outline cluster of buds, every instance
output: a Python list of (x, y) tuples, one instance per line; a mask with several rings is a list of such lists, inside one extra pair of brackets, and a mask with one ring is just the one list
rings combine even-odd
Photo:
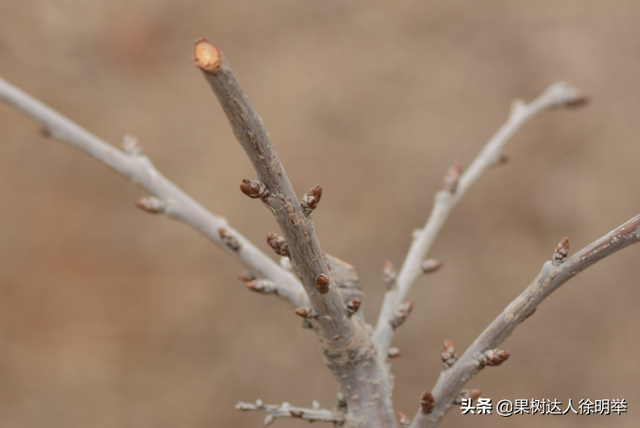
[(434, 272), (438, 270), (443, 266), (443, 262), (441, 260), (433, 259), (428, 259), (423, 262), (421, 266), (423, 273), (430, 273)]
[(317, 289), (320, 294), (324, 294), (328, 293), (330, 285), (330, 280), (328, 276), (324, 274), (321, 274), (316, 277), (315, 282)]
[(243, 193), (251, 198), (259, 198), (263, 199), (269, 196), (270, 192), (262, 182), (258, 181), (243, 179), (240, 185), (240, 188)]
[(495, 349), (491, 349), (480, 355), (479, 360), (482, 366), (497, 366), (501, 364), (509, 358), (510, 353), (506, 350)]
[(316, 208), (319, 202), (322, 195), (322, 188), (320, 185), (316, 185), (316, 186), (309, 190), (303, 197), (301, 201), (301, 207), (302, 211), (305, 216), (309, 216), (312, 211)]
[(445, 175), (444, 180), (443, 178), (444, 189), (453, 195), (455, 193), (458, 185), (458, 182), (462, 172), (462, 166), (458, 163), (456, 163), (450, 167)]
[(404, 323), (412, 310), (414, 305), (412, 301), (407, 301), (399, 306), (394, 313), (390, 321), (391, 326), (394, 330)]
[(274, 233), (269, 233), (267, 237), (267, 242), (278, 255), (285, 256), (290, 256), (288, 245), (288, 243), (286, 239)]
[(219, 227), (218, 230), (219, 235), (223, 243), (228, 247), (234, 251), (238, 251), (242, 248), (236, 237), (231, 234), (225, 227)]
[(423, 394), (420, 401), (421, 411), (424, 415), (429, 414), (433, 411), (435, 400), (430, 390), (426, 390)]
[(442, 344), (441, 353), (441, 359), (445, 368), (449, 368), (453, 366), (457, 360), (457, 356), (454, 347), (453, 343), (449, 340), (445, 339)]
[(387, 260), (384, 263), (382, 271), (382, 278), (385, 286), (387, 290), (393, 289), (396, 284), (397, 276), (397, 272), (395, 267), (392, 262)]
[(361, 304), (361, 300), (359, 299), (352, 299), (347, 305), (347, 313), (349, 317), (350, 317), (357, 312)]
[(277, 293), (277, 288), (275, 283), (269, 280), (261, 279), (257, 279), (259, 280), (254, 280), (246, 283), (246, 287), (255, 292), (267, 294), (272, 293)]
[(565, 236), (557, 246), (553, 254), (552, 258), (552, 262), (554, 266), (558, 266), (563, 263), (566, 259), (568, 255), (569, 245), (569, 238)]
[(152, 197), (144, 197), (136, 200), (135, 205), (139, 208), (145, 211), (150, 213), (157, 214), (164, 212), (166, 208), (166, 203), (162, 200), (156, 197), (150, 196)]

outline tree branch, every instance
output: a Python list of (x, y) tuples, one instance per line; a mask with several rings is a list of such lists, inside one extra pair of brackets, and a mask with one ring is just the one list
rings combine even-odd
[(347, 427), (360, 426), (370, 428), (396, 426), (391, 399), (392, 384), (388, 370), (383, 361), (378, 357), (362, 318), (362, 312), (352, 317), (344, 302), (318, 243), (309, 214), (317, 205), (322, 191), (317, 185), (307, 193), (301, 205), (271, 143), (261, 120), (241, 88), (222, 53), (208, 41), (202, 39), (194, 43), (194, 63), (198, 67), (213, 90), (229, 120), (235, 136), (247, 154), (257, 174), (259, 183), (244, 181), (242, 191), (249, 196), (260, 198), (272, 211), (284, 235), (284, 242), (279, 237), (270, 235), (269, 242), (280, 253), (286, 243), (286, 254), (290, 256), (293, 268), (299, 273), (310, 300), (313, 311), (303, 307), (298, 311), (298, 315), (312, 315), (320, 328), (322, 339), (322, 349), (326, 363), (339, 383), (347, 404)]
[(332, 422), (339, 427), (345, 423), (345, 417), (344, 412), (321, 409), (319, 404), (315, 400), (312, 408), (308, 408), (294, 407), (285, 401), (280, 405), (265, 405), (261, 400), (257, 400), (255, 404), (251, 403), (240, 402), (236, 405), (236, 409), (244, 411), (261, 411), (267, 413), (264, 422), (264, 426), (268, 426), (277, 418), (288, 417), (308, 420), (311, 422), (321, 421), (322, 422)]
[(24, 112), (42, 125), (46, 134), (68, 143), (119, 173), (136, 185), (154, 195), (156, 198), (142, 198), (135, 203), (147, 211), (158, 213), (162, 212), (189, 225), (207, 237), (250, 270), (256, 277), (273, 281), (279, 285), (279, 295), (296, 307), (304, 305), (308, 302), (306, 294), (300, 283), (293, 274), (283, 269), (240, 234), (229, 226), (224, 218), (212, 214), (158, 172), (148, 158), (142, 154), (130, 137), (124, 139), (125, 152), (118, 150), (52, 109), (0, 78), (0, 98)]
[(586, 102), (586, 97), (577, 90), (566, 83), (560, 82), (550, 86), (537, 98), (527, 105), (519, 99), (513, 103), (508, 120), (490, 140), (466, 171), (462, 175), (459, 165), (452, 167), (445, 178), (445, 188), (436, 194), (432, 211), (424, 228), (416, 234), (397, 278), (395, 286), (386, 292), (372, 341), (377, 346), (379, 358), (386, 359), (393, 336), (393, 328), (390, 322), (396, 309), (406, 297), (414, 281), (423, 271), (421, 265), (427, 253), (450, 213), (469, 188), (490, 168), (502, 162), (503, 156), (502, 151), (505, 144), (521, 127), (538, 114), (551, 108), (580, 106)]
[(566, 258), (568, 243), (565, 237), (554, 254), (553, 261), (546, 262), (538, 275), (531, 283), (480, 335), (451, 368), (443, 370), (432, 392), (435, 399), (433, 411), (427, 415), (419, 410), (409, 428), (424, 428), (437, 426), (440, 421), (459, 395), (465, 383), (471, 379), (487, 362), (487, 352), (494, 350), (491, 354), (501, 363), (505, 350), (501, 356), (495, 349), (511, 334), (516, 327), (532, 314), (540, 303), (563, 284), (590, 266), (624, 248), (640, 241), (640, 214), (571, 256)]

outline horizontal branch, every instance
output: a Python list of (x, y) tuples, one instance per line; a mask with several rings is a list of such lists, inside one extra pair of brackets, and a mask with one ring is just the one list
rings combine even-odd
[[(494, 350), (509, 336), (516, 327), (532, 314), (540, 303), (563, 284), (590, 266), (620, 250), (640, 241), (640, 214), (596, 241), (555, 265), (552, 261), (546, 262), (537, 276), (518, 298), (513, 301), (480, 335), (451, 368), (443, 370), (432, 392), (435, 399), (433, 411), (428, 416), (419, 411), (410, 426), (412, 428), (436, 427), (444, 415), (451, 407), (461, 392), (462, 388), (479, 370), (486, 359), (487, 351)], [(566, 238), (562, 242), (561, 248), (568, 248)], [(554, 261), (559, 260), (554, 255)]]
[(244, 411), (261, 411), (267, 413), (264, 422), (264, 426), (268, 426), (277, 418), (297, 418), (307, 420), (311, 422), (321, 421), (322, 422), (331, 422), (335, 425), (342, 425), (345, 421), (345, 416), (343, 412), (321, 409), (319, 404), (314, 401), (313, 408), (292, 407), (289, 403), (285, 402), (280, 405), (264, 405), (261, 400), (257, 400), (255, 404), (251, 403), (240, 402), (236, 405), (236, 409)]
[(52, 109), (0, 78), (0, 98), (24, 112), (42, 125), (46, 133), (52, 137), (66, 142), (116, 171), (139, 187), (154, 195), (156, 199), (143, 198), (136, 204), (149, 212), (162, 212), (189, 225), (221, 247), (225, 251), (244, 265), (257, 277), (278, 282), (282, 291), (278, 293), (295, 307), (307, 304), (306, 294), (300, 283), (292, 273), (286, 271), (235, 230), (229, 226), (224, 218), (212, 214), (158, 172), (149, 159), (133, 146), (130, 138), (124, 139), (126, 153), (115, 148)]
[(503, 147), (514, 134), (526, 123), (543, 111), (558, 107), (570, 107), (585, 104), (586, 97), (568, 84), (560, 82), (550, 86), (537, 98), (527, 105), (519, 99), (513, 103), (508, 120), (490, 140), (465, 172), (461, 173), (459, 165), (454, 165), (445, 178), (445, 188), (436, 194), (433, 208), (425, 227), (416, 234), (397, 278), (395, 286), (386, 292), (373, 337), (373, 341), (377, 348), (380, 358), (386, 358), (393, 336), (393, 328), (390, 322), (398, 305), (403, 302), (416, 278), (423, 272), (422, 263), (427, 253), (450, 213), (470, 187), (489, 169), (503, 161)]

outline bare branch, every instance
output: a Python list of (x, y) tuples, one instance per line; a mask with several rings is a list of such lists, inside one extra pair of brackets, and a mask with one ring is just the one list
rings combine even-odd
[(511, 334), (514, 329), (532, 313), (542, 301), (563, 284), (585, 269), (608, 256), (630, 245), (640, 241), (640, 214), (565, 260), (562, 264), (556, 266), (550, 261), (545, 263), (537, 277), (530, 284), (480, 335), (451, 368), (442, 372), (432, 393), (435, 398), (434, 410), (430, 416), (426, 418), (419, 410), (411, 425), (412, 428), (435, 427), (459, 397), (463, 386), (485, 365), (498, 365), (508, 357), (508, 352), (495, 349)]
[[(342, 293), (338, 290), (314, 232), (313, 224), (307, 215), (320, 198), (319, 188), (306, 193), (305, 206), (300, 204), (283, 167), (269, 139), (263, 123), (241, 88), (222, 53), (208, 41), (202, 39), (194, 43), (194, 63), (198, 67), (213, 90), (229, 121), (236, 138), (247, 154), (260, 182), (265, 186), (274, 202), (270, 206), (285, 239), (292, 266), (299, 275), (311, 303), (322, 338), (322, 349), (327, 365), (340, 385), (345, 397), (348, 412), (346, 418), (371, 428), (394, 426), (395, 420), (391, 400), (391, 383), (387, 367), (377, 354), (361, 316), (361, 311), (350, 318), (343, 299), (349, 290), (345, 288)], [(279, 240), (270, 239), (269, 243), (278, 251), (282, 248)], [(304, 308), (298, 311), (300, 315), (313, 313)]]
[(257, 400), (255, 404), (251, 403), (240, 402), (236, 405), (236, 409), (244, 411), (261, 411), (267, 413), (264, 422), (264, 427), (270, 424), (277, 418), (295, 418), (304, 419), (313, 422), (317, 421), (326, 422), (332, 422), (336, 425), (342, 425), (345, 421), (345, 416), (343, 412), (321, 409), (319, 404), (315, 400), (312, 408), (308, 408), (294, 407), (285, 401), (280, 405), (264, 405), (261, 400)]
[(469, 188), (490, 168), (504, 162), (503, 148), (506, 143), (523, 125), (543, 111), (558, 107), (574, 107), (586, 103), (586, 97), (568, 84), (560, 82), (550, 86), (537, 98), (527, 105), (518, 99), (513, 105), (507, 121), (486, 145), (466, 171), (460, 175), (461, 169), (457, 165), (450, 169), (445, 180), (445, 189), (436, 194), (433, 208), (425, 227), (416, 234), (397, 278), (397, 286), (386, 292), (372, 341), (377, 346), (380, 358), (386, 358), (393, 335), (389, 322), (398, 304), (405, 299), (413, 283), (422, 271), (421, 264), (449, 214)]
[[(136, 185), (154, 195), (156, 199), (146, 198), (137, 201), (137, 205), (148, 211), (164, 213), (191, 226), (211, 240), (250, 270), (255, 276), (279, 283), (284, 292), (278, 294), (287, 300), (295, 307), (308, 304), (306, 293), (295, 276), (284, 270), (276, 263), (228, 225), (225, 219), (210, 213), (157, 171), (148, 158), (142, 155), (139, 146), (133, 137), (125, 137), (123, 144), (126, 152), (121, 151), (95, 136), (60, 114), (2, 79), (0, 79), (0, 97), (10, 104), (21, 110), (41, 124), (48, 134), (60, 140), (66, 141), (122, 175)], [(236, 239), (238, 246), (242, 248), (236, 251), (224, 242), (219, 232), (221, 228)]]

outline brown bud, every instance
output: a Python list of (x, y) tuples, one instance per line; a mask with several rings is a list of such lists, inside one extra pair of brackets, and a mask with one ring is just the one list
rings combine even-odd
[(410, 425), (410, 421), (407, 417), (406, 415), (405, 415), (401, 412), (397, 412), (399, 422), (402, 428), (405, 428), (409, 426)]
[(569, 245), (569, 238), (565, 237), (557, 246), (552, 257), (552, 262), (554, 266), (558, 266), (563, 263), (566, 259), (568, 255)]
[(432, 412), (434, 407), (435, 401), (435, 400), (430, 390), (426, 390), (423, 394), (420, 401), (421, 409), (422, 413), (426, 415)]
[(269, 233), (267, 237), (267, 242), (278, 255), (285, 256), (289, 256), (288, 243), (286, 239), (274, 233)]
[(361, 300), (359, 299), (352, 299), (347, 305), (347, 312), (349, 316), (350, 317), (357, 312), (361, 304)]
[(277, 289), (276, 285), (271, 281), (262, 279), (251, 281), (246, 283), (246, 287), (255, 292), (267, 294), (272, 293), (276, 293)]
[(445, 190), (452, 194), (456, 191), (458, 183), (460, 177), (462, 172), (462, 166), (458, 163), (456, 163), (450, 167), (446, 173), (443, 181)]
[(404, 323), (412, 310), (414, 305), (412, 301), (407, 301), (399, 306), (394, 313), (390, 321), (391, 326), (394, 330)]
[(453, 343), (449, 340), (445, 339), (442, 344), (441, 353), (441, 359), (446, 369), (454, 365), (457, 359), (457, 356), (454, 347)]
[(330, 284), (330, 280), (328, 276), (324, 274), (321, 274), (317, 276), (315, 280), (316, 286), (320, 294), (326, 294), (329, 290)]
[(391, 359), (399, 358), (401, 355), (401, 354), (400, 350), (396, 347), (390, 347), (388, 351), (388, 358)]
[(318, 315), (315, 315), (313, 309), (310, 307), (300, 307), (296, 309), (295, 308), (295, 313), (300, 316), (304, 318), (313, 318)]
[(228, 247), (234, 251), (238, 251), (242, 248), (236, 237), (231, 234), (225, 227), (219, 227), (218, 230), (219, 235), (223, 243)]
[(253, 280), (257, 277), (248, 269), (241, 272), (237, 275), (237, 277), (240, 281), (245, 282), (245, 283)]
[(137, 156), (141, 154), (142, 150), (141, 146), (140, 146), (137, 138), (128, 134), (123, 137), (121, 145), (123, 150), (127, 155), (132, 156)]
[(251, 198), (263, 198), (269, 195), (269, 191), (264, 184), (258, 181), (243, 179), (240, 185), (240, 188), (243, 193)]
[(316, 208), (320, 200), (322, 193), (322, 188), (320, 185), (316, 185), (316, 186), (309, 190), (303, 197), (301, 201), (301, 208), (304, 215), (307, 216)]
[(433, 259), (428, 259), (423, 262), (421, 266), (424, 273), (430, 273), (434, 272), (438, 270), (443, 266), (443, 262), (441, 260)]
[(497, 164), (502, 165), (510, 162), (510, 157), (507, 153), (503, 152), (498, 156), (497, 163)]
[(384, 284), (387, 290), (391, 290), (395, 286), (397, 277), (397, 272), (392, 262), (388, 260), (384, 262), (382, 273), (382, 276)]
[(510, 353), (506, 350), (492, 349), (487, 351), (481, 355), (479, 360), (482, 365), (491, 366), (497, 366), (501, 364), (509, 358)]
[(164, 212), (166, 208), (166, 203), (162, 200), (156, 197), (150, 196), (152, 197), (145, 197), (137, 199), (134, 203), (139, 208), (147, 212), (157, 214)]
[(526, 320), (528, 318), (536, 312), (537, 308), (534, 308), (530, 313), (526, 315), (524, 319)]

